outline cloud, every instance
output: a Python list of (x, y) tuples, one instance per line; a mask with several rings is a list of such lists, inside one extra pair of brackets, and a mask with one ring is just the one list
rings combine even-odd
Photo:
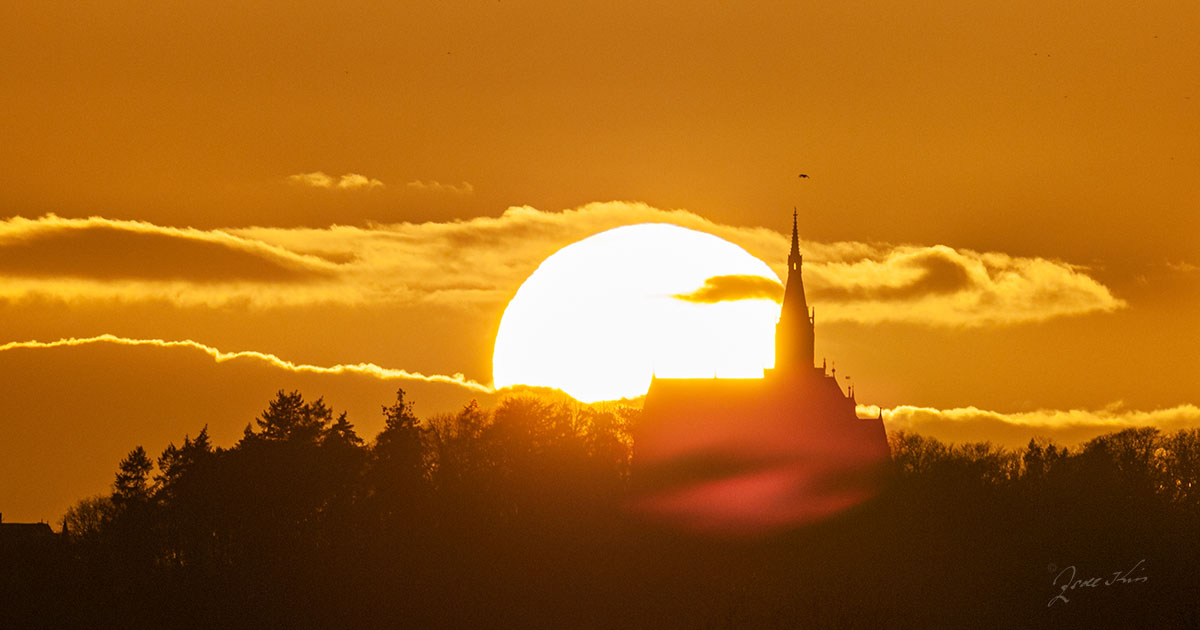
[[(508, 208), (499, 216), (440, 222), (383, 224), (316, 228), (241, 227), (206, 231), (107, 219), (15, 218), (0, 222), (0, 252), (7, 247), (21, 254), (0, 255), (0, 300), (39, 297), (63, 299), (164, 300), (183, 305), (220, 305), (235, 301), (268, 308), (312, 303), (373, 304), (434, 304), (474, 308), (500, 308), (545, 258), (567, 245), (607, 229), (638, 223), (668, 223), (709, 233), (738, 244), (785, 276), (789, 240), (781, 230), (717, 224), (684, 210), (663, 210), (640, 203), (613, 201), (550, 213), (525, 206)], [(1057, 317), (1115, 310), (1126, 306), (1082, 267), (1053, 259), (932, 246), (852, 242), (821, 243), (805, 241), (803, 277), (810, 299), (822, 321), (899, 322), (935, 326), (978, 326), (1040, 321)], [(698, 299), (729, 299), (761, 288), (761, 297), (777, 296), (777, 288), (739, 286), (736, 281), (722, 280), (692, 295)], [(84, 263), (57, 260), (68, 249)], [(107, 253), (119, 250), (128, 254), (106, 262)]]
[(1182, 260), (1178, 262), (1167, 261), (1166, 266), (1173, 271), (1184, 273), (1188, 273), (1200, 271), (1200, 266)]
[(347, 189), (374, 188), (384, 186), (383, 182), (377, 179), (369, 178), (359, 174), (350, 173), (342, 175), (336, 186), (340, 189)]
[[(541, 261), (562, 247), (596, 233), (623, 225), (648, 222), (671, 223), (705, 231), (767, 252), (786, 243), (778, 233), (761, 228), (737, 228), (715, 224), (685, 211), (662, 211), (643, 204), (611, 202), (560, 212), (544, 212), (528, 207), (511, 207), (498, 217), (482, 217), (461, 221), (311, 228), (250, 227), (200, 230), (100, 218), (65, 219), (50, 215), (35, 219), (18, 217), (0, 222), (0, 247), (24, 247), (20, 256), (29, 262), (0, 266), (0, 299), (164, 301), (183, 306), (219, 306), (236, 302), (262, 307), (298, 306), (310, 303), (373, 304), (431, 303), (465, 307), (503, 305)], [(59, 260), (70, 239), (78, 239), (70, 254), (85, 263)], [(112, 262), (102, 260), (115, 249), (130, 252)], [(122, 241), (119, 247), (102, 243), (105, 239)]]
[(383, 182), (377, 179), (369, 178), (363, 175), (354, 173), (347, 173), (336, 179), (321, 171), (291, 175), (288, 179), (293, 183), (317, 188), (349, 190), (360, 189), (370, 189), (384, 186)]
[(1110, 312), (1127, 306), (1125, 302), (1113, 296), (1109, 289), (1088, 275), (1083, 267), (1047, 258), (1016, 257), (996, 252), (983, 253), (944, 246), (875, 246), (841, 260), (827, 260), (803, 267), (811, 302), (816, 303), (825, 320), (845, 320), (869, 323), (887, 321), (963, 326), (1023, 323), (1095, 312)]
[(0, 352), (24, 349), (46, 349), (83, 346), (93, 344), (111, 344), (129, 346), (142, 346), (173, 349), (178, 348), (198, 350), (213, 358), (218, 363), (239, 359), (249, 359), (264, 362), (274, 367), (294, 373), (339, 374), (359, 374), (383, 380), (409, 380), (456, 385), (480, 393), (494, 393), (494, 388), (469, 379), (460, 373), (449, 375), (429, 375), (405, 370), (381, 367), (373, 363), (340, 364), (332, 366), (321, 366), (294, 363), (280, 358), (275, 355), (256, 351), (225, 352), (192, 340), (134, 339), (106, 334), (87, 338), (65, 338), (50, 342), (29, 341), (23, 342), (11, 342), (0, 345)]
[(749, 275), (723, 275), (708, 278), (703, 286), (693, 292), (671, 296), (677, 299), (690, 302), (709, 304), (727, 301), (754, 299), (764, 299), (780, 302), (783, 294), (783, 285), (772, 279)]
[(85, 277), (105, 281), (114, 281), (134, 279), (207, 283), (226, 281), (301, 282), (329, 277), (334, 267), (326, 262), (235, 237), (222, 238), (212, 233), (175, 233), (126, 224), (71, 221), (53, 229), (39, 230), (16, 239), (0, 239), (0, 274), (30, 277)]
[(406, 187), (416, 190), (428, 192), (443, 193), (464, 196), (473, 194), (475, 188), (471, 183), (464, 181), (457, 185), (451, 184), (445, 184), (432, 180), (428, 181), (414, 180), (406, 183)]
[(318, 188), (332, 188), (336, 181), (331, 177), (323, 172), (316, 172), (301, 174), (296, 174), (289, 176), (289, 180), (296, 184), (301, 184)]
[[(1012, 448), (1022, 447), (1035, 437), (1047, 437), (1064, 444), (1075, 444), (1100, 435), (1132, 427), (1154, 426), (1168, 432), (1200, 426), (1200, 407), (1188, 404), (1165, 409), (1146, 411), (1125, 409), (1119, 402), (1099, 410), (1040, 410), (1028, 412), (1005, 413), (978, 409), (974, 407), (943, 409), (905, 405), (882, 410), (885, 427), (889, 432), (908, 431), (930, 436), (949, 442), (990, 441)], [(858, 412), (864, 417), (877, 415), (879, 407), (859, 405)]]
[[(314, 302), (313, 291), (345, 294), (338, 263), (219, 230), (165, 227), (143, 222), (99, 218), (67, 219), (48, 214), (38, 219), (12, 218), (0, 223), (0, 299), (17, 300), (33, 297), (51, 298), (67, 301), (93, 299), (131, 301), (166, 300), (185, 305), (221, 305), (237, 300), (256, 304)], [(262, 293), (263, 286), (276, 287), (277, 291)]]
[(819, 284), (811, 290), (813, 299), (835, 302), (878, 301), (888, 302), (913, 300), (928, 296), (952, 294), (970, 289), (973, 283), (971, 276), (960, 255), (948, 248), (939, 246), (902, 254), (894, 253), (893, 258), (876, 277), (847, 282), (848, 273), (839, 277), (840, 284)]

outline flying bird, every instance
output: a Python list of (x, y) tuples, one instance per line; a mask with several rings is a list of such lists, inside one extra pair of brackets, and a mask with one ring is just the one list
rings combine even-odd
[(802, 173), (797, 177), (802, 178), (809, 178), (808, 174)]

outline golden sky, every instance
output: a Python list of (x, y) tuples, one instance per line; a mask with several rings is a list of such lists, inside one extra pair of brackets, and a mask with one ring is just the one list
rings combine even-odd
[[(617, 225), (662, 220), (726, 237), (783, 273), (791, 208), (798, 206), (809, 301), (817, 307), (817, 351), (853, 377), (859, 401), (893, 410), (892, 427), (933, 427), (950, 437), (1019, 441), (1034, 427), (1067, 428), (1127, 421), (1171, 426), (1200, 420), (1200, 54), (1200, 5), (1185, 1), (1061, 3), (1040, 1), (765, 3), (365, 2), (12, 2), (0, 5), (0, 344), (109, 334), (131, 339), (191, 340), (224, 352), (253, 351), (316, 367), (362, 363), (489, 384), (492, 345), (505, 303), (542, 259), (571, 242)], [(299, 374), (254, 357), (215, 362), (198, 347), (129, 346), (103, 342), (71, 347), (0, 349), (0, 509), (9, 519), (55, 518), (70, 501), (105, 489), (117, 460), (137, 443), (153, 452), (208, 423), (219, 444), (229, 444), (280, 387), (325, 396), (371, 436), (396, 385), (410, 390), (422, 415), (453, 409), (481, 393), (470, 388), (361, 373)]]

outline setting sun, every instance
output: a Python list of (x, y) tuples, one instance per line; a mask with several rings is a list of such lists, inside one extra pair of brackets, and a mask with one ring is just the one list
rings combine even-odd
[(584, 402), (630, 398), (645, 394), (653, 376), (746, 378), (761, 377), (774, 360), (773, 338), (779, 307), (773, 297), (780, 281), (767, 265), (738, 246), (712, 235), (668, 224), (643, 224), (616, 228), (571, 244), (547, 258), (520, 287), (503, 314), (494, 350), (493, 366), (495, 386), (531, 385), (557, 388)]

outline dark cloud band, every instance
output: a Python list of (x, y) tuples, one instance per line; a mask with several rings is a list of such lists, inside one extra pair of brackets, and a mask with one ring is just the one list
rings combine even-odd
[(823, 285), (809, 290), (814, 299), (832, 301), (852, 301), (863, 300), (888, 301), (913, 300), (928, 296), (945, 295), (973, 288), (972, 278), (967, 268), (958, 260), (937, 249), (930, 249), (913, 256), (897, 267), (919, 271), (912, 281), (898, 285), (867, 286), (855, 285)]
[(746, 275), (722, 275), (708, 278), (702, 287), (690, 293), (672, 295), (677, 299), (690, 302), (709, 304), (728, 301), (755, 299), (766, 299), (778, 302), (782, 299), (783, 287), (778, 281), (760, 276)]
[(234, 240), (203, 239), (162, 232), (129, 230), (102, 225), (95, 225), (77, 229), (57, 229), (40, 231), (19, 239), (0, 241), (0, 274), (12, 277), (41, 278), (65, 277), (107, 281), (183, 281), (202, 284), (228, 282), (294, 283), (327, 278), (331, 275), (330, 269), (299, 260), (294, 256), (283, 256), (261, 247), (242, 247)]

